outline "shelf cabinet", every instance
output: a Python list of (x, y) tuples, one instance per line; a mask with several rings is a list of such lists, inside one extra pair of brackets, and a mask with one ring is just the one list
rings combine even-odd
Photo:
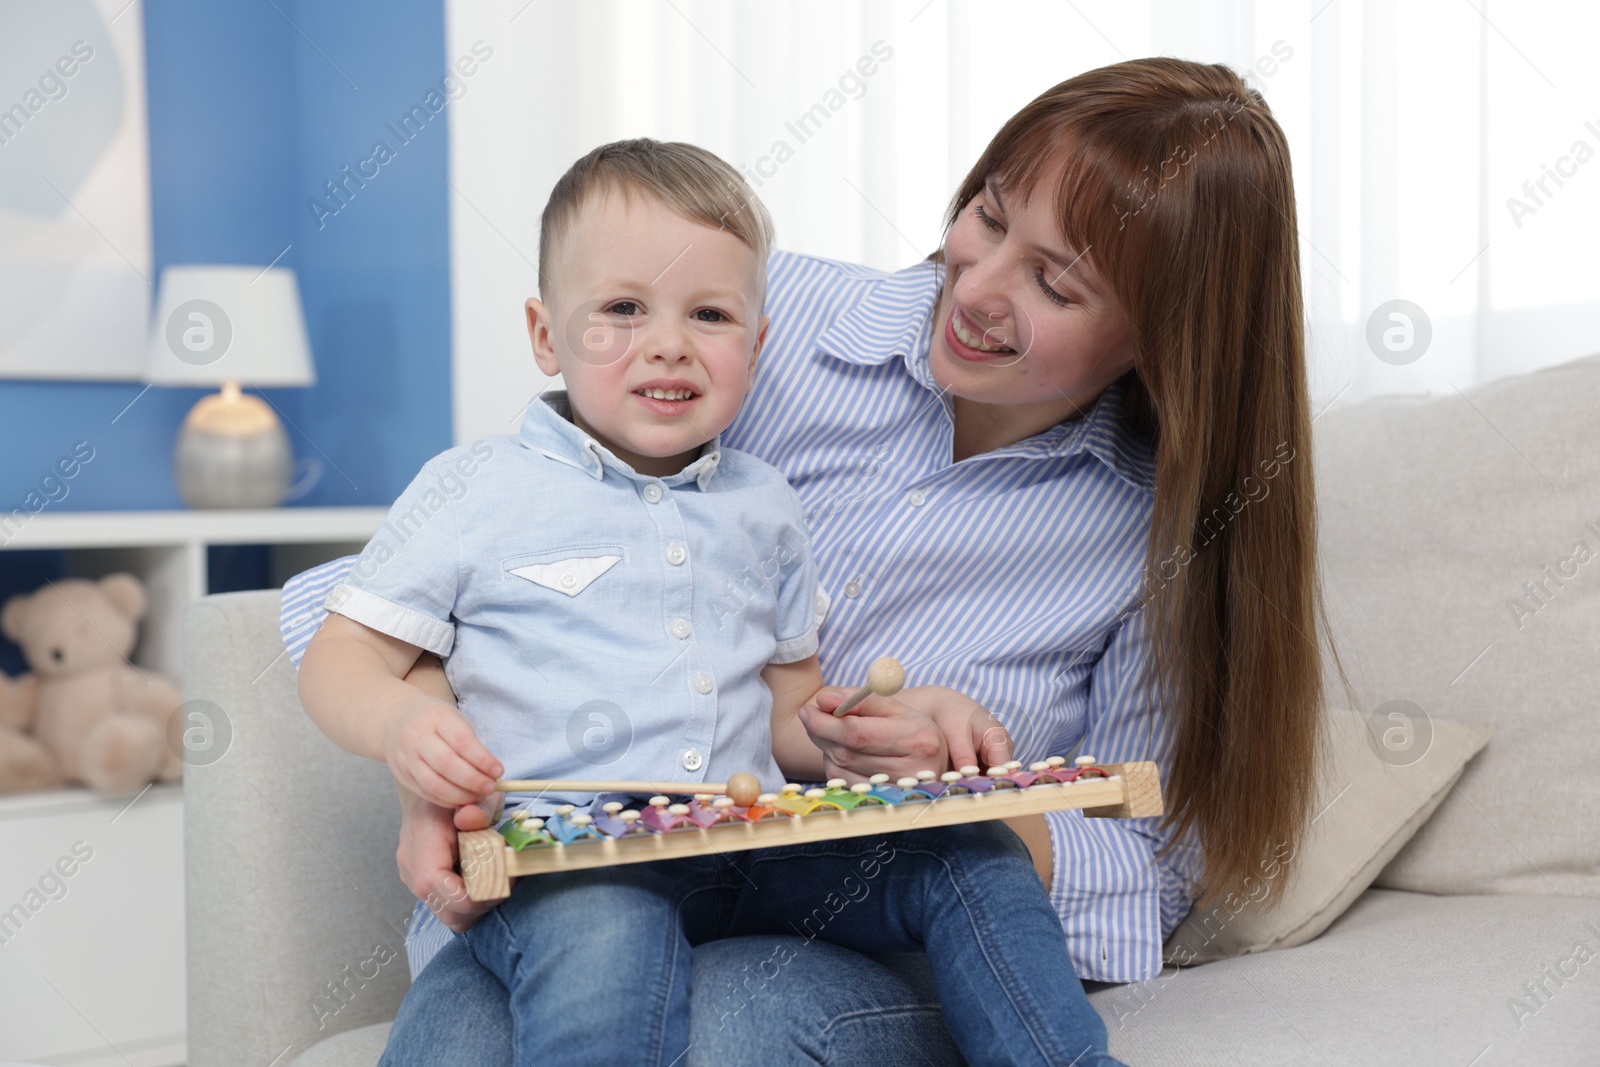
[[(0, 797), (0, 1028), (0, 1060), (95, 1067), (177, 1067), (185, 1062), (185, 953), (182, 788), (177, 784), (152, 786), (137, 797), (103, 798), (78, 789)], [(274, 583), (320, 562), (359, 550), (385, 520), (385, 508), (289, 509), (40, 514), (16, 531), (3, 550), (63, 550), (69, 576), (92, 578), (123, 569), (142, 577), (151, 597), (134, 660), (139, 665), (181, 678), (183, 612), (190, 601), (207, 593), (207, 549), (221, 545), (269, 545)]]

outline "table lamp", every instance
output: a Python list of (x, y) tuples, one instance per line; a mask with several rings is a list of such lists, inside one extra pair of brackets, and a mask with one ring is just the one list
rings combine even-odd
[(174, 452), (175, 476), (182, 499), (195, 508), (276, 507), (289, 492), (292, 461), (288, 439), (272, 407), (261, 398), (241, 392), (241, 386), (308, 386), (316, 382), (295, 273), (284, 268), (218, 265), (171, 266), (162, 271), (149, 338), (146, 381), (161, 386), (217, 386), (221, 390), (198, 401), (183, 421)]

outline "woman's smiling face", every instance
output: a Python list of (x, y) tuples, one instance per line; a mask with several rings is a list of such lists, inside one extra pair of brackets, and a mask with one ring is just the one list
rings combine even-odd
[(1083, 413), (1107, 386), (1133, 365), (1132, 329), (1114, 297), (1094, 271), (1088, 249), (1070, 249), (1060, 235), (1048, 191), (1057, 187), (1055, 174), (1045, 174), (1037, 183), (1038, 195), (1025, 199), (1020, 191), (1006, 189), (993, 177), (963, 210), (946, 235), (944, 283), (937, 312), (929, 364), (936, 382), (955, 396), (981, 404), (1031, 408), (1028, 420), (1042, 428)]

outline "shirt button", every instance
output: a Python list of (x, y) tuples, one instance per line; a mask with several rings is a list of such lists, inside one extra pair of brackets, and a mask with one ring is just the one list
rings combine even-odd
[(681, 639), (689, 636), (692, 631), (690, 623), (684, 619), (680, 618), (673, 621), (670, 628), (672, 634), (676, 637)]
[(907, 499), (910, 505), (914, 507), (919, 507), (923, 505), (926, 499), (926, 495), (922, 489), (914, 489), (909, 492)]
[(702, 694), (709, 694), (712, 690), (714, 686), (710, 676), (702, 672), (693, 675), (693, 686), (696, 691)]
[(660, 484), (652, 482), (646, 485), (643, 491), (643, 495), (646, 501), (653, 504), (659, 502), (662, 498), (663, 494), (663, 490)]
[(823, 595), (819, 593), (814, 600), (814, 613), (819, 615), (826, 612), (828, 605), (827, 601)]
[(684, 752), (681, 762), (684, 769), (691, 772), (698, 771), (703, 764), (703, 758), (701, 753), (696, 749), (692, 748)]
[(571, 573), (565, 573), (560, 578), (560, 583), (563, 588), (571, 588), (575, 586), (577, 582), (576, 576)]
[(846, 596), (853, 599), (860, 596), (861, 588), (858, 582), (854, 581), (850, 581), (845, 585), (844, 590)]
[(669, 546), (666, 552), (666, 558), (669, 563), (675, 566), (680, 565), (684, 562), (687, 556), (686, 550), (682, 545), (674, 543)]

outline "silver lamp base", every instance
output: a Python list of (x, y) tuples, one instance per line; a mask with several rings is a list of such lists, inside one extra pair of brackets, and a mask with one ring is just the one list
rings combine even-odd
[(234, 386), (199, 401), (186, 417), (174, 450), (175, 474), (179, 492), (188, 505), (195, 508), (266, 508), (281, 505), (289, 490), (292, 462), (288, 439), (271, 407), (258, 398), (242, 393)]

